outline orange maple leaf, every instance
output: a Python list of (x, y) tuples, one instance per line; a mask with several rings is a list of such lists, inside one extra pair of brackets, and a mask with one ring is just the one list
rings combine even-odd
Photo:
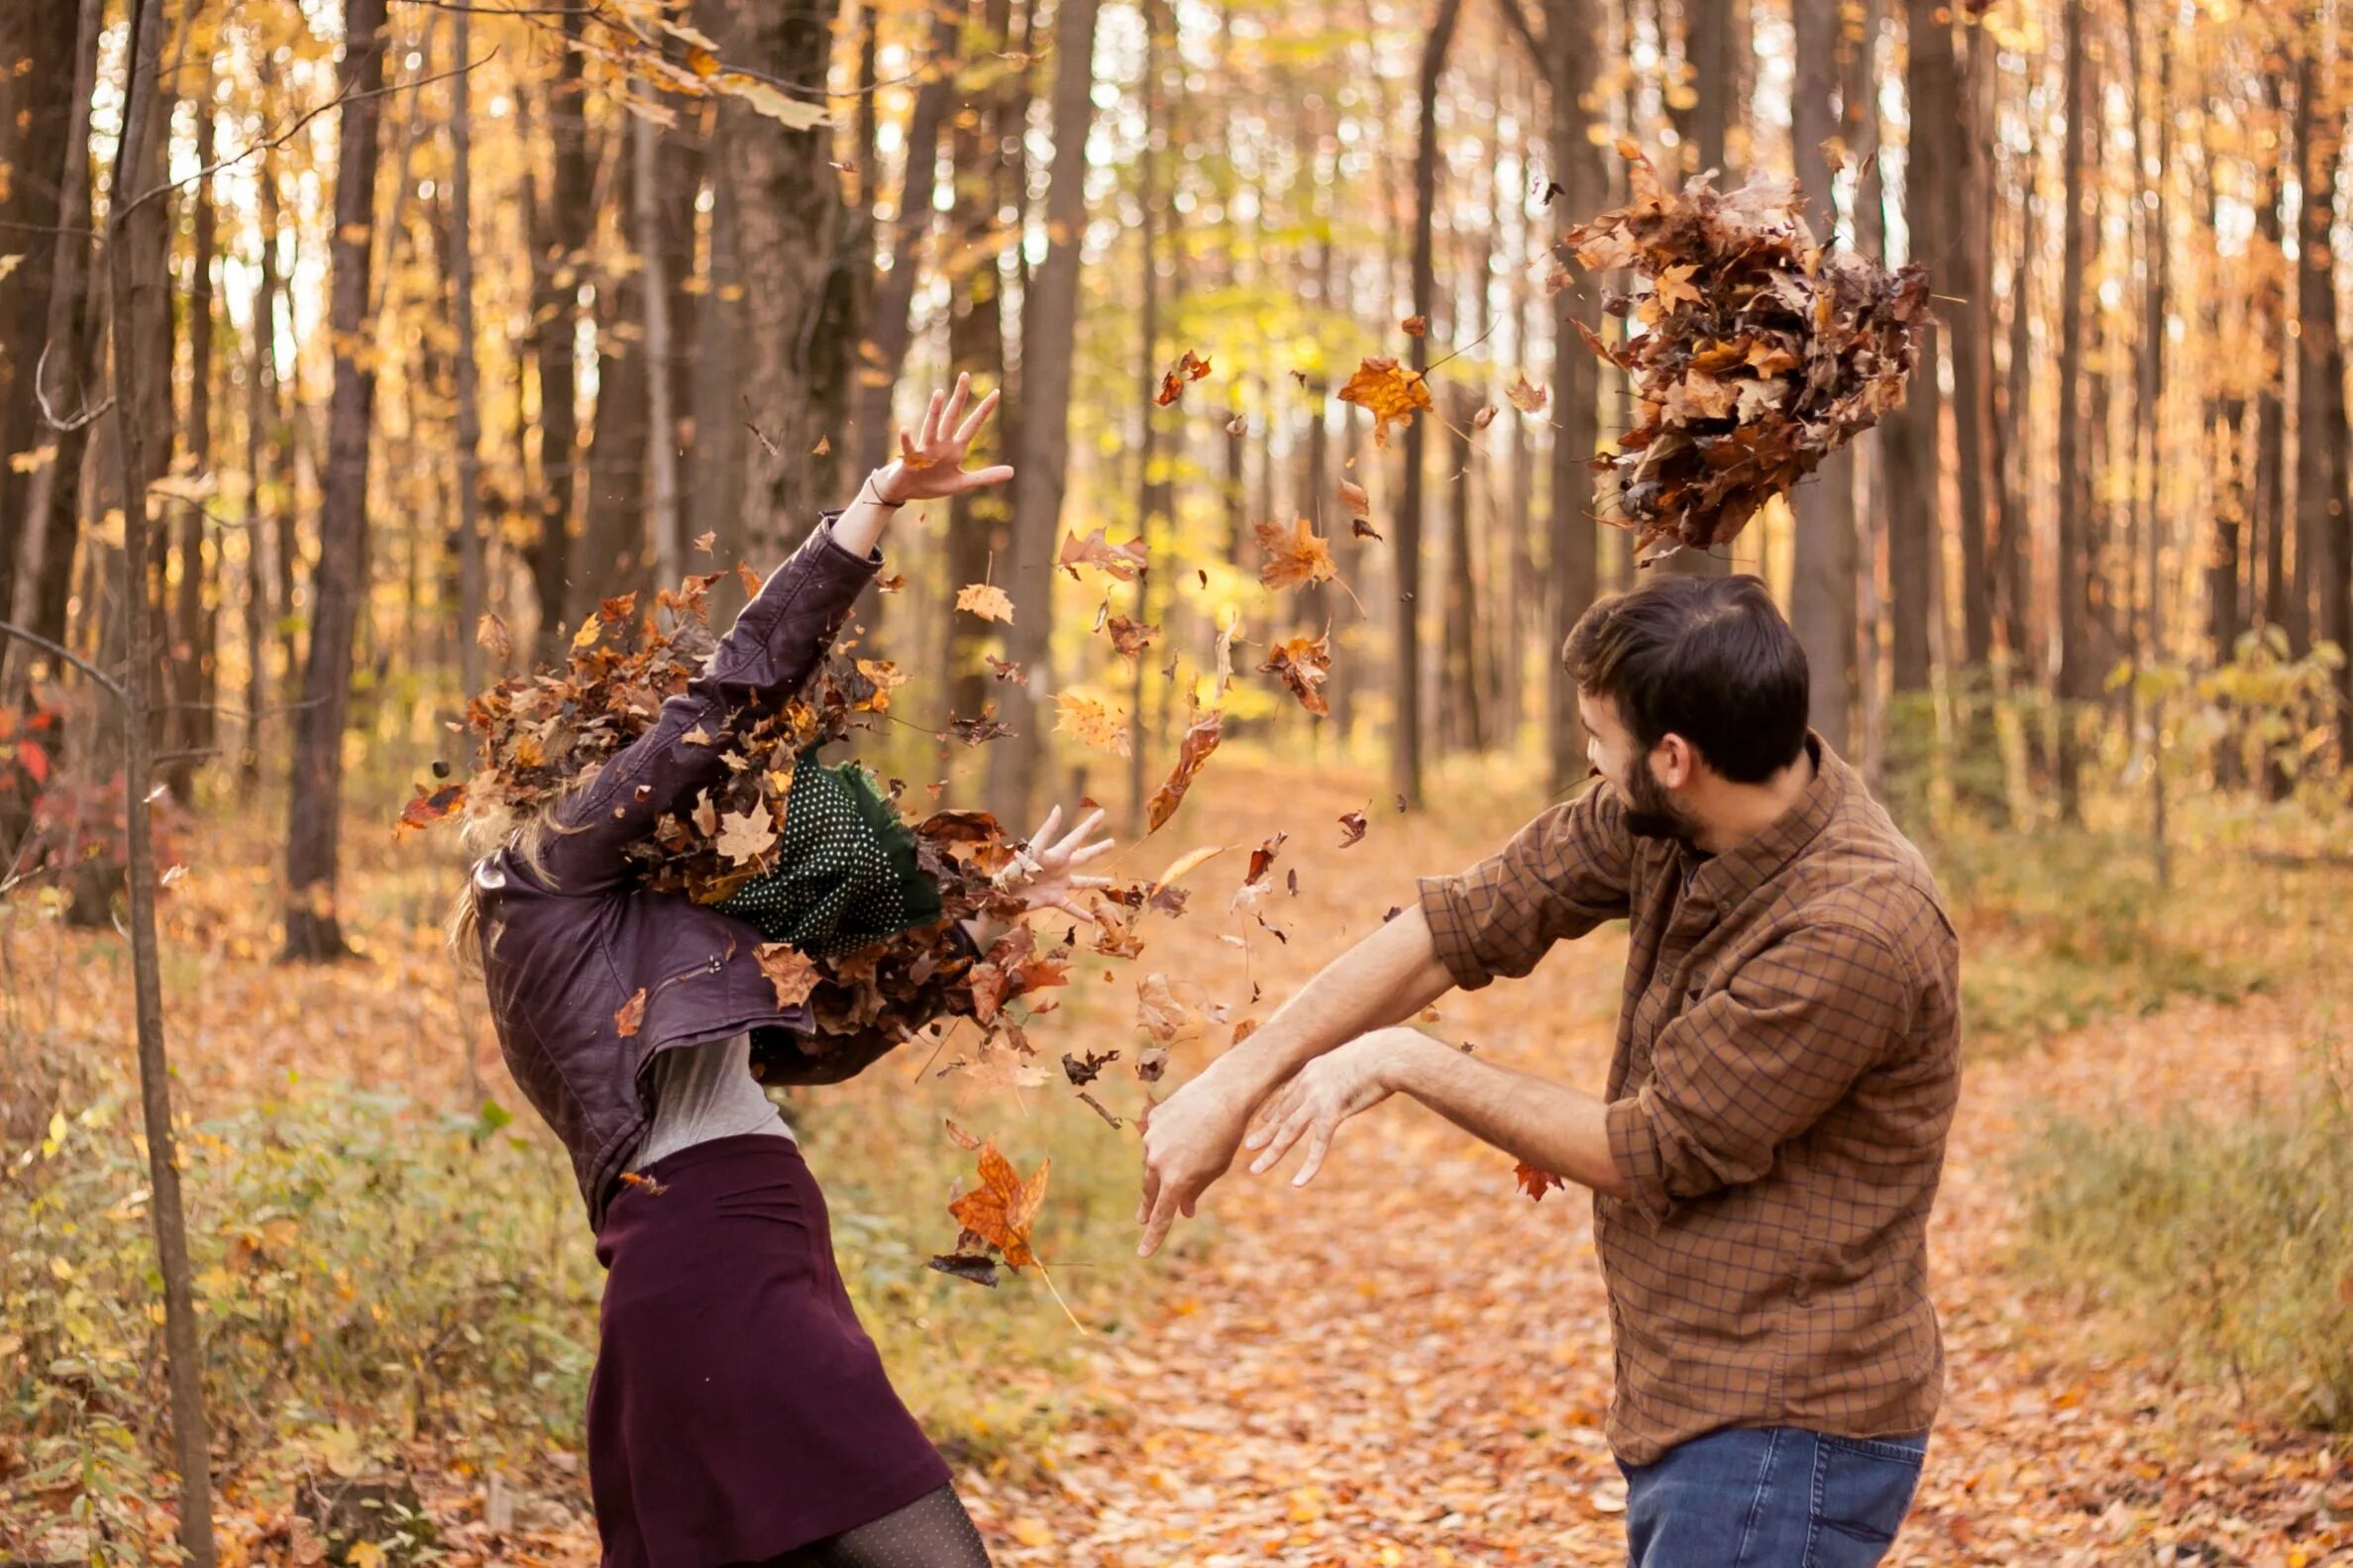
[(1515, 1175), (1519, 1188), (1535, 1202), (1541, 1202), (1547, 1191), (1556, 1188), (1565, 1188), (1566, 1184), (1562, 1178), (1522, 1161), (1516, 1164)]
[(982, 1145), (976, 1163), (981, 1186), (950, 1202), (949, 1212), (965, 1228), (1001, 1252), (1007, 1264), (1016, 1269), (1037, 1263), (1030, 1236), (1047, 1185), (1051, 1160), (1043, 1161), (1025, 1184), (991, 1139)]
[(1276, 674), (1309, 712), (1320, 717), (1329, 715), (1330, 709), (1323, 687), (1329, 674), (1331, 657), (1328, 634), (1311, 638), (1303, 634), (1280, 642), (1271, 651), (1269, 659), (1258, 667), (1260, 672)]
[(1278, 521), (1253, 525), (1256, 542), (1266, 557), (1260, 572), (1261, 584), (1271, 588), (1282, 588), (1332, 580), (1337, 572), (1327, 541), (1314, 533), (1309, 519), (1300, 516), (1289, 531)]
[(645, 988), (639, 988), (613, 1015), (618, 1035), (623, 1038), (632, 1037), (639, 1032), (644, 1018), (648, 996)]
[(1148, 831), (1157, 831), (1173, 815), (1196, 776), (1222, 738), (1223, 709), (1212, 709), (1195, 717), (1181, 743), (1179, 760), (1169, 776), (1153, 793), (1147, 803)]
[(983, 619), (1012, 623), (1014, 619), (1014, 604), (1002, 588), (986, 583), (975, 583), (961, 587), (954, 602), (957, 609), (970, 612)]
[(1401, 367), (1398, 361), (1391, 357), (1367, 357), (1337, 394), (1341, 401), (1364, 407), (1375, 416), (1375, 447), (1385, 446), (1390, 424), (1410, 424), (1415, 411), (1432, 411), (1435, 406), (1425, 375)]

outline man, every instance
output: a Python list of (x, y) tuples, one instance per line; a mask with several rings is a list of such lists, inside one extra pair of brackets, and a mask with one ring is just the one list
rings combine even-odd
[[(1255, 1111), (1273, 1101), (1248, 1141), (1258, 1173), (1303, 1146), (1299, 1184), (1314, 1176), (1340, 1121), (1401, 1092), (1528, 1165), (1593, 1189), (1595, 1241), (1611, 1302), (1617, 1384), (1606, 1431), (1629, 1482), (1629, 1549), (1636, 1568), (1799, 1564), (1865, 1568), (1880, 1560), (1911, 1501), (1942, 1387), (1942, 1341), (1926, 1286), (1925, 1230), (1958, 1091), (1958, 945), (1927, 867), (1844, 763), (1808, 729), (1806, 661), (1761, 581), (1670, 577), (1589, 609), (1563, 650), (1602, 785), (1536, 818), (1496, 855), (1456, 877), (1424, 879), (1418, 902), (1333, 962), (1259, 1030), (1153, 1112), (1145, 1141), (1144, 1253), (1230, 1164)], [(1488, 1063), (1399, 1024), (1447, 991), (1527, 975), (1551, 946), (1618, 918), (1630, 921), (1629, 969), (1607, 1092), (1603, 1099)]]

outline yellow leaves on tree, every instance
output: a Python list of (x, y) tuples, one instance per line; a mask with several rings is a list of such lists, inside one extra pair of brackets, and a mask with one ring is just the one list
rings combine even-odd
[(1377, 448), (1385, 446), (1390, 424), (1409, 425), (1416, 411), (1432, 411), (1435, 407), (1426, 376), (1402, 367), (1394, 357), (1367, 357), (1337, 394), (1342, 401), (1366, 408), (1375, 418), (1374, 443)]

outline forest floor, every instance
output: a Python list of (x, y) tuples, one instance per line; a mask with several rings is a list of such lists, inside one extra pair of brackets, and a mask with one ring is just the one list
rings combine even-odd
[[(1624, 1488), (1600, 1433), (1611, 1382), (1607, 1316), (1585, 1203), (1569, 1192), (1533, 1203), (1515, 1191), (1509, 1159), (1397, 1102), (1351, 1124), (1314, 1185), (1230, 1176), (1160, 1261), (1130, 1261), (1134, 1137), (1037, 1098), (983, 1093), (898, 1062), (807, 1100), (803, 1135), (834, 1202), (846, 1273), (909, 1400), (959, 1465), (959, 1483), (1001, 1563), (1121, 1565), (1597, 1564), (1622, 1562)], [(2274, 986), (2229, 999), (2162, 996), (1972, 1053), (1933, 1233), (1933, 1286), (1946, 1326), (1948, 1385), (1919, 1499), (1890, 1563), (2239, 1563), (2280, 1568), (2353, 1562), (2353, 1447), (2284, 1425), (2248, 1391), (2194, 1378), (2119, 1336), (2107, 1316), (2029, 1285), (2013, 1265), (2022, 1208), (2017, 1160), (2046, 1117), (2230, 1116), (2290, 1094), (2316, 1028), (2310, 997)], [(1402, 818), (1368, 776), (1260, 768), (1237, 756), (1212, 768), (1176, 825), (1123, 855), (1123, 874), (1150, 874), (1196, 844), (1234, 847), (1191, 876), (1192, 913), (1151, 923), (1140, 963), (1085, 977), (1033, 1033), (1043, 1054), (1127, 1043), (1133, 975), (1164, 970), (1244, 1016), (1262, 1016), (1318, 965), (1412, 895), (1414, 874), (1457, 869), (1499, 843), (1533, 803), (1482, 771), (1445, 776), (1432, 790), (1448, 811)], [(330, 971), (289, 971), (269, 962), (267, 865), (197, 867), (168, 920), (179, 1075), (197, 1115), (220, 1116), (301, 1075), (323, 1075), (448, 1106), (481, 1096), (517, 1106), (482, 1020), (439, 958), (434, 930), (449, 867), (356, 829), (350, 905), (369, 960)], [(506, 1417), (484, 1398), (457, 1441), (412, 1434), (396, 1446), (434, 1514), (449, 1564), (588, 1565), (597, 1557), (582, 1469), (560, 1412), (488, 1458), (483, 1436)], [(1445, 1000), (1437, 1030), (1498, 1060), (1598, 1090), (1606, 1069), (1625, 949), (1607, 932), (1555, 952), (1532, 978)], [(1037, 1239), (1090, 1334), (1079, 1336), (1032, 1277), (986, 1294), (922, 1273), (919, 1256), (952, 1236), (942, 1207), (964, 1157), (935, 1136), (943, 1109), (1026, 1160), (1051, 1152), (1057, 1188)], [(50, 924), (11, 939), (11, 1003), (86, 1019), (113, 1012), (122, 971)], [(228, 1488), (227, 1563), (295, 1561), (284, 1466), (253, 1463)], [(591, 1322), (594, 1270), (559, 1176), (551, 1176), (542, 1251), (576, 1344)], [(1279, 828), (1290, 833), (1263, 915), (1288, 941), (1226, 909), (1246, 850)], [(2328, 896), (2303, 942), (2344, 952), (2353, 898)], [(2006, 955), (2005, 938), (1961, 911), (1972, 951)], [(1371, 833), (1340, 851), (1337, 816), (1370, 806)], [(1122, 1070), (1115, 1109), (1133, 1112), (1145, 1092)], [(118, 1202), (124, 1247), (135, 1252), (142, 1218)], [(124, 1050), (126, 1022), (108, 1020), (89, 1038)], [(490, 1468), (516, 1476), (491, 1518)], [(551, 1149), (509, 1138), (525, 1160), (559, 1165)], [(195, 1212), (200, 1236), (240, 1217)], [(345, 1421), (315, 1397), (304, 1419)], [(1172, 1081), (1209, 1052), (1181, 1050)]]

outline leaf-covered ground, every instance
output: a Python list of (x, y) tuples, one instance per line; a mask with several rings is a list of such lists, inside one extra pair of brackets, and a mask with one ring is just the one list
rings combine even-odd
[[(970, 1158), (939, 1136), (920, 1177), (897, 1182), (875, 1128), (931, 1139), (941, 1107), (1029, 1166), (1050, 1151), (1056, 1175), (1034, 1240), (1093, 1335), (1081, 1341), (1030, 1272), (992, 1294), (903, 1266), (912, 1288), (875, 1288), (861, 1300), (911, 1402), (945, 1428), (957, 1411), (960, 1482), (1001, 1562), (1012, 1564), (1565, 1564), (1621, 1561), (1623, 1488), (1598, 1431), (1610, 1385), (1606, 1313), (1583, 1202), (1572, 1192), (1532, 1202), (1515, 1191), (1511, 1163), (1407, 1104), (1388, 1105), (1350, 1125), (1316, 1183), (1230, 1177), (1177, 1250), (1139, 1271), (1114, 1254), (1129, 1233), (1104, 1209), (1127, 1201), (1117, 1171), (1134, 1145), (1084, 1110), (1039, 1118), (1037, 1096), (916, 1076), (922, 1063), (893, 1059), (855, 1084), (810, 1096), (811, 1159), (845, 1213), (862, 1202), (927, 1247), (954, 1234), (946, 1201), (970, 1185)], [(2119, 1354), (2103, 1319), (2022, 1286), (2010, 1258), (2020, 1216), (2013, 1158), (2043, 1114), (2153, 1115), (2176, 1103), (2220, 1116), (2290, 1093), (2312, 1002), (2285, 992), (2228, 1005), (2192, 999), (1973, 1060), (1933, 1237), (1950, 1357), (1947, 1405), (1896, 1563), (2353, 1563), (2353, 1455), (2257, 1415), (2233, 1387), (2193, 1381), (2148, 1358)], [(1164, 972), (1243, 1017), (1261, 1017), (1318, 964), (1411, 895), (1415, 873), (1455, 869), (1501, 840), (1532, 803), (1501, 772), (1448, 774), (1433, 791), (1448, 815), (1403, 818), (1374, 779), (1344, 771), (1263, 770), (1239, 747), (1219, 758), (1171, 825), (1111, 868), (1148, 878), (1199, 846), (1229, 846), (1188, 873), (1189, 913), (1143, 919), (1141, 958), (1085, 975), (1032, 1033), (1042, 1058), (1133, 1045), (1137, 981)], [(169, 911), (167, 975), (184, 1093), (203, 1116), (278, 1091), (287, 1071), (345, 1078), (439, 1104), (474, 1103), (458, 1040), (473, 1038), (481, 1093), (515, 1106), (478, 1005), (445, 970), (434, 942), (447, 877), (362, 833), (352, 903), (372, 961), (330, 972), (279, 969), (267, 960), (268, 858), (221, 845)], [(480, 1447), (401, 1443), (454, 1564), (590, 1565), (596, 1557), (579, 1455), (519, 1430), (493, 1500)], [(1491, 1056), (1593, 1088), (1603, 1081), (1623, 945), (1608, 933), (1556, 952), (1532, 980), (1446, 1000), (1437, 1030)], [(119, 975), (90, 939), (18, 930), (11, 993), (27, 1014), (87, 1019), (92, 1049), (123, 1051)], [(303, 1556), (281, 1487), (249, 1467), (224, 1503), (226, 1561), (280, 1563)], [(1228, 909), (1257, 844), (1289, 832), (1264, 895)], [(1114, 1111), (1131, 1115), (1144, 1092), (1122, 1063), (1097, 1084)], [(951, 1370), (960, 1386), (1004, 1386), (1003, 1408), (937, 1392)], [(999, 1408), (1029, 1412), (1019, 1436), (988, 1441)], [(589, 1245), (551, 1209), (548, 1248)], [(873, 1258), (851, 1259), (854, 1278), (897, 1279)], [(837, 1222), (845, 1249), (887, 1229)], [(1344, 850), (1342, 816), (1362, 811), (1363, 838)], [(1208, 1048), (1180, 1045), (1171, 1083)]]

